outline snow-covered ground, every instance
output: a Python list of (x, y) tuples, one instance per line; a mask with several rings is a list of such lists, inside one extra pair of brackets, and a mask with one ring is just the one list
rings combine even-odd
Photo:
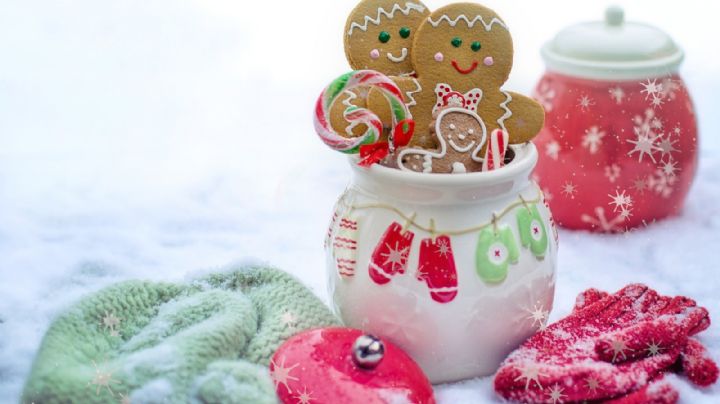
[[(354, 1), (293, 1), (257, 2), (222, 0), (128, 0), (123, 2), (10, 0), (0, 2), (0, 402), (16, 401), (42, 336), (53, 317), (74, 300), (113, 282), (131, 278), (181, 280), (194, 271), (212, 269), (251, 257), (277, 265), (295, 274), (326, 299), (322, 239), (333, 204), (348, 180), (349, 170), (343, 157), (326, 149), (312, 132), (311, 111), (316, 96), (328, 80), (347, 70), (342, 51), (342, 24)], [(699, 173), (683, 215), (626, 236), (603, 236), (562, 231), (554, 320), (568, 314), (576, 294), (590, 285), (613, 291), (630, 282), (645, 282), (665, 293), (691, 295), (720, 320), (720, 284), (717, 261), (720, 232), (720, 118), (718, 111), (720, 88), (720, 62), (711, 39), (720, 37), (709, 2), (674, 3), (644, 0), (627, 3), (627, 16), (664, 26), (689, 53), (682, 71), (696, 100), (703, 140)], [(516, 46), (516, 66), (508, 88), (528, 92), (543, 69), (536, 49), (560, 27), (575, 21), (600, 18), (604, 4), (494, 0), (485, 2), (502, 14), (513, 30)], [(475, 403), (495, 401), (488, 378), (436, 388), (441, 403)], [(701, 392), (674, 377), (685, 403), (718, 402), (720, 385)], [(701, 338), (720, 361), (720, 326), (714, 324)], [(432, 9), (443, 4), (444, 0), (425, 1)]]

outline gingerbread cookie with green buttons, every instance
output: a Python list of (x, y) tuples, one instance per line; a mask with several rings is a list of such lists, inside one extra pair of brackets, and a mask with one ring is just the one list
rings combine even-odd
[(532, 139), (542, 128), (544, 121), (543, 107), (529, 97), (501, 89), (509, 76), (513, 61), (513, 42), (506, 23), (492, 10), (476, 3), (458, 3), (443, 7), (431, 13), (418, 28), (413, 41), (411, 60), (421, 90), (414, 96), (415, 105), (408, 105), (416, 125), (412, 145), (428, 148), (437, 148), (436, 140), (429, 128), (433, 118), (433, 113), (446, 107), (456, 107), (470, 110), (482, 119), (489, 133), (499, 128), (509, 133), (509, 143), (523, 143)]
[[(362, 0), (351, 12), (346, 22), (344, 36), (344, 46), (347, 59), (353, 70), (374, 70), (393, 78), (403, 92), (407, 105), (414, 105), (413, 99), (414, 93), (418, 91), (419, 85), (413, 77), (414, 73), (411, 61), (413, 39), (418, 28), (430, 13), (428, 8), (419, 1), (387, 0)], [(389, 107), (385, 98), (379, 92), (371, 91), (365, 93), (356, 91), (350, 92), (331, 108), (330, 121), (333, 128), (340, 129), (352, 137), (363, 133), (365, 128), (359, 127), (350, 127), (343, 117), (344, 110), (351, 105), (363, 107), (370, 104), (372, 110), (379, 116), (386, 127), (390, 127), (392, 121)]]

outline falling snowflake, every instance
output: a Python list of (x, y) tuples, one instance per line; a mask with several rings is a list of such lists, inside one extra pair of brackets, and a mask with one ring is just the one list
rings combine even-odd
[(271, 359), (272, 368), (270, 371), (270, 375), (277, 389), (281, 383), (288, 391), (288, 393), (293, 393), (288, 384), (288, 381), (295, 381), (299, 380), (298, 378), (290, 375), (291, 371), (296, 367), (300, 365), (296, 363), (292, 366), (285, 368), (285, 358), (282, 358), (281, 364), (279, 365), (274, 362), (274, 359)]
[(290, 311), (286, 311), (280, 316), (280, 320), (283, 325), (287, 328), (290, 329), (294, 329), (296, 325), (297, 321), (297, 316), (291, 312)]
[(646, 100), (652, 97), (662, 96), (662, 84), (658, 84), (656, 79), (647, 79), (647, 83), (639, 83), (645, 88), (640, 92), (645, 94), (645, 98)]
[(542, 375), (540, 371), (539, 367), (529, 364), (521, 369), (520, 368), (521, 375), (514, 379), (514, 381), (525, 380), (525, 390), (528, 390), (531, 382), (534, 382), (539, 388), (543, 388), (539, 381), (540, 376)]
[(113, 384), (117, 384), (122, 383), (118, 380), (113, 379), (113, 375), (112, 372), (104, 370), (99, 367), (95, 361), (91, 361), (94, 367), (94, 373), (93, 378), (89, 383), (88, 381), (88, 386), (94, 385), (96, 388), (96, 395), (99, 395), (101, 389), (105, 388), (113, 397), (114, 395), (111, 386)]
[(618, 339), (610, 341), (612, 342), (610, 348), (613, 354), (612, 362), (617, 362), (618, 356), (622, 356), (622, 359), (625, 360), (627, 359), (626, 352), (624, 351), (633, 351), (627, 345), (625, 341)]
[(300, 392), (295, 398), (299, 401), (296, 402), (299, 404), (308, 404), (313, 400), (312, 396), (312, 392), (309, 392), (306, 386), (303, 391), (304, 392)]
[(586, 130), (582, 140), (582, 146), (587, 149), (588, 149), (591, 154), (595, 154), (599, 149), (602, 144), (602, 140), (605, 136), (605, 132), (600, 130), (598, 126), (593, 126)]
[(622, 211), (619, 215), (609, 221), (605, 215), (605, 211), (603, 207), (596, 207), (594, 211), (595, 216), (591, 216), (586, 214), (581, 215), (581, 221), (595, 227), (604, 232), (616, 233), (625, 230), (620, 226), (630, 215), (630, 211)]
[(117, 328), (120, 324), (122, 320), (121, 318), (117, 317), (114, 313), (105, 311), (105, 315), (102, 319), (101, 323), (105, 329), (109, 331), (110, 336), (116, 337), (119, 336), (119, 331)]
[(561, 150), (560, 144), (556, 141), (554, 140), (545, 145), (545, 153), (546, 155), (554, 160), (558, 160), (559, 154)]
[(661, 352), (663, 348), (660, 345), (653, 341), (647, 345), (648, 356), (657, 356)]
[(579, 106), (583, 112), (588, 110), (591, 106), (595, 105), (595, 104), (594, 100), (586, 95), (582, 95), (579, 99), (578, 97), (578, 102), (577, 106)]
[(540, 330), (544, 330), (546, 327), (546, 321), (548, 317), (549, 313), (548, 311), (544, 310), (542, 306), (535, 305), (533, 310), (527, 310), (529, 314), (528, 319), (532, 321), (532, 326), (537, 326)]
[(437, 252), (441, 255), (445, 257), (447, 257), (447, 256), (450, 251), (450, 247), (448, 241), (444, 239), (442, 239), (438, 241), (438, 248)]
[(624, 91), (621, 87), (617, 86), (617, 87), (610, 88), (608, 91), (610, 95), (611, 98), (615, 100), (616, 104), (620, 105), (622, 102), (625, 96), (626, 95)]
[(615, 183), (616, 181), (620, 176), (621, 169), (617, 164), (613, 164), (610, 166), (606, 166), (604, 170), (605, 175), (611, 183)]
[(535, 93), (534, 98), (542, 105), (546, 112), (552, 111), (553, 107), (553, 101), (556, 95), (555, 91), (547, 82), (543, 82), (539, 87)]
[(625, 210), (632, 207), (633, 202), (631, 197), (626, 194), (625, 190), (620, 191), (616, 190), (616, 194), (614, 196), (610, 194), (609, 195), (612, 201), (607, 204), (611, 205), (615, 205), (613, 209), (616, 213), (618, 209)]
[(566, 182), (563, 186), (562, 191), (562, 193), (571, 198), (572, 199), (574, 199), (575, 195), (577, 192), (577, 186), (576, 186), (570, 182)]
[(586, 386), (588, 390), (594, 392), (598, 390), (600, 386), (600, 384), (598, 380), (592, 377), (589, 377), (586, 381)]
[(548, 395), (548, 399), (552, 404), (562, 403), (562, 399), (566, 397), (566, 395), (562, 393), (564, 390), (556, 384), (550, 390)]

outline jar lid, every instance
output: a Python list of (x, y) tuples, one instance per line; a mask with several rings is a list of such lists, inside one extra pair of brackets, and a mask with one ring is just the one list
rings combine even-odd
[(573, 76), (603, 79), (640, 79), (659, 76), (676, 72), (683, 58), (683, 52), (668, 34), (657, 28), (646, 24), (625, 21), (623, 8), (612, 6), (605, 11), (605, 20), (577, 24), (561, 30), (553, 39), (544, 45), (541, 52), (548, 69)]

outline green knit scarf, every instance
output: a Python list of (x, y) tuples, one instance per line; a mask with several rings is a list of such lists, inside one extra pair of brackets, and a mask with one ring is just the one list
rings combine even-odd
[(40, 403), (116, 403), (131, 402), (202, 403), (276, 403), (276, 397), (267, 367), (272, 354), (291, 335), (306, 329), (340, 324), (324, 304), (296, 279), (277, 269), (252, 266), (215, 274), (184, 284), (129, 281), (109, 287), (78, 302), (53, 322), (43, 340), (24, 390), (22, 401)]

